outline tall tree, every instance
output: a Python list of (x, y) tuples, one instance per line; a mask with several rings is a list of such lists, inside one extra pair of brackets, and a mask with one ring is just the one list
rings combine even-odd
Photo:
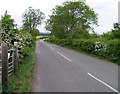
[(1, 39), (3, 43), (4, 42), (8, 44), (8, 47), (11, 47), (14, 43), (14, 41), (18, 41), (20, 39), (18, 37), (19, 33), (18, 35), (19, 31), (16, 27), (18, 25), (14, 24), (14, 19), (12, 19), (10, 14), (8, 14), (7, 10), (5, 13), (1, 18), (1, 23), (0, 21), (1, 25), (1, 30), (0, 31), (1, 35)]
[(85, 33), (89, 33), (89, 29), (91, 28), (91, 24), (93, 24), (97, 25), (97, 19), (98, 21), (97, 15), (89, 6), (85, 4), (84, 0), (82, 1), (74, 0), (76, 1), (69, 1), (62, 3), (64, 4), (60, 6), (56, 6), (52, 11), (53, 11), (51, 17), (50, 15), (50, 19), (48, 19), (46, 25), (46, 29), (52, 32), (56, 37), (61, 38), (65, 38), (67, 34), (68, 35), (70, 34), (72, 35), (77, 34), (75, 33), (80, 34), (84, 32)]
[(6, 31), (6, 33), (12, 29), (13, 29), (15, 25), (14, 22), (15, 21), (11, 18), (11, 14), (10, 16), (7, 11), (6, 11), (4, 15), (2, 16), (1, 23), (2, 23), (1, 26), (4, 31)]
[(113, 23), (113, 29), (111, 29), (111, 31), (104, 33), (100, 36), (102, 36), (102, 38), (110, 39), (108, 40), (115, 39), (120, 39), (120, 23)]
[(10, 16), (6, 10), (5, 14), (1, 17), (1, 32), (0, 30), (1, 36), (1, 40), (8, 44), (9, 47), (14, 44), (12, 43), (16, 40), (15, 37), (16, 32), (18, 32), (18, 30), (14, 28), (17, 26), (14, 24), (14, 19), (11, 18), (11, 14)]
[(118, 39), (120, 39), (120, 23), (114, 23), (114, 29), (112, 30), (112, 34), (113, 38)]
[(24, 29), (30, 32), (35, 31), (33, 30), (37, 28), (36, 27), (42, 23), (42, 21), (45, 17), (44, 13), (39, 10), (41, 9), (33, 9), (32, 7), (28, 7), (30, 8), (24, 12), (23, 15), (23, 29)]

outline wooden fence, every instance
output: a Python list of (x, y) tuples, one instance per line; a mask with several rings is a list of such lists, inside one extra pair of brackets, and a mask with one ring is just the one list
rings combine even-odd
[(9, 76), (10, 76), (17, 71), (18, 67), (18, 54), (17, 45), (15, 44), (13, 48), (9, 49), (8, 48), (7, 44), (6, 43), (2, 43), (1, 48), (1, 65), (0, 69), (1, 67), (0, 74), (1, 78), (2, 76), (2, 91), (8, 91), (9, 83)]

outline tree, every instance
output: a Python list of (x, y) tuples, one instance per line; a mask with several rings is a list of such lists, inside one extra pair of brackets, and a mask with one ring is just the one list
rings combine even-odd
[(115, 23), (114, 26), (114, 30), (112, 30), (113, 38), (120, 39), (120, 23)]
[(15, 39), (15, 33), (19, 31), (16, 29), (15, 28), (16, 25), (14, 23), (14, 19), (11, 18), (11, 14), (10, 16), (7, 11), (6, 11), (4, 15), (2, 16), (1, 21), (1, 27), (2, 29), (0, 33), (1, 33), (1, 40), (8, 44), (9, 47), (14, 44), (13, 43), (12, 41), (16, 40)]
[(35, 30), (37, 26), (41, 24), (43, 19), (45, 18), (44, 13), (39, 10), (41, 9), (33, 9), (32, 7), (28, 7), (30, 8), (24, 12), (23, 15), (23, 29), (24, 29), (30, 32), (34, 31), (34, 28)]
[(15, 24), (14, 25), (14, 21), (15, 20), (11, 19), (11, 15), (9, 15), (7, 11), (6, 11), (4, 15), (2, 17), (1, 22), (1, 26), (4, 31), (6, 31), (6, 33), (12, 29), (14, 28)]
[(1, 33), (2, 25), (2, 21), (0, 19), (0, 35)]
[(110, 31), (106, 33), (103, 33), (102, 37), (108, 39), (120, 39), (120, 23), (114, 23), (113, 26), (115, 28)]
[(38, 29), (34, 29), (31, 35), (35, 38), (35, 37), (40, 35), (40, 33)]
[[(85, 2), (78, 0), (80, 1), (74, 0), (76, 1), (70, 1), (64, 2), (62, 6), (57, 6), (51, 11), (53, 11), (51, 17), (50, 15), (50, 19), (48, 19), (46, 25), (46, 29), (52, 32), (55, 36), (59, 38), (63, 38), (63, 37), (66, 38), (66, 35), (70, 35), (72, 39), (72, 35), (77, 34), (75, 33), (80, 34), (84, 33), (83, 32), (88, 34), (91, 27), (90, 25), (93, 24), (97, 25), (97, 19), (98, 21), (97, 15), (89, 6), (85, 4)], [(60, 33), (65, 34), (61, 37), (59, 37), (58, 33), (59, 34), (62, 34)]]

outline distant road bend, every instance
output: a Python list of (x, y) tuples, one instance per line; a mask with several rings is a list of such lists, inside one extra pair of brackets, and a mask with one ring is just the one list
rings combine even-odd
[(45, 42), (42, 40), (38, 40), (36, 44), (36, 61), (33, 79), (32, 92), (117, 92), (118, 94), (118, 65), (101, 60), (95, 58), (84, 54), (79, 53), (75, 51), (62, 47), (52, 44)]

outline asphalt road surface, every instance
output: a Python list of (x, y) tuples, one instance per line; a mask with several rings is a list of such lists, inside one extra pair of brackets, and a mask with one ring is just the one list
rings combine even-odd
[(36, 44), (36, 63), (35, 65), (33, 79), (32, 92), (118, 92), (118, 65), (102, 60), (83, 54), (80, 53), (69, 49), (52, 44), (45, 42), (42, 40), (38, 40)]

